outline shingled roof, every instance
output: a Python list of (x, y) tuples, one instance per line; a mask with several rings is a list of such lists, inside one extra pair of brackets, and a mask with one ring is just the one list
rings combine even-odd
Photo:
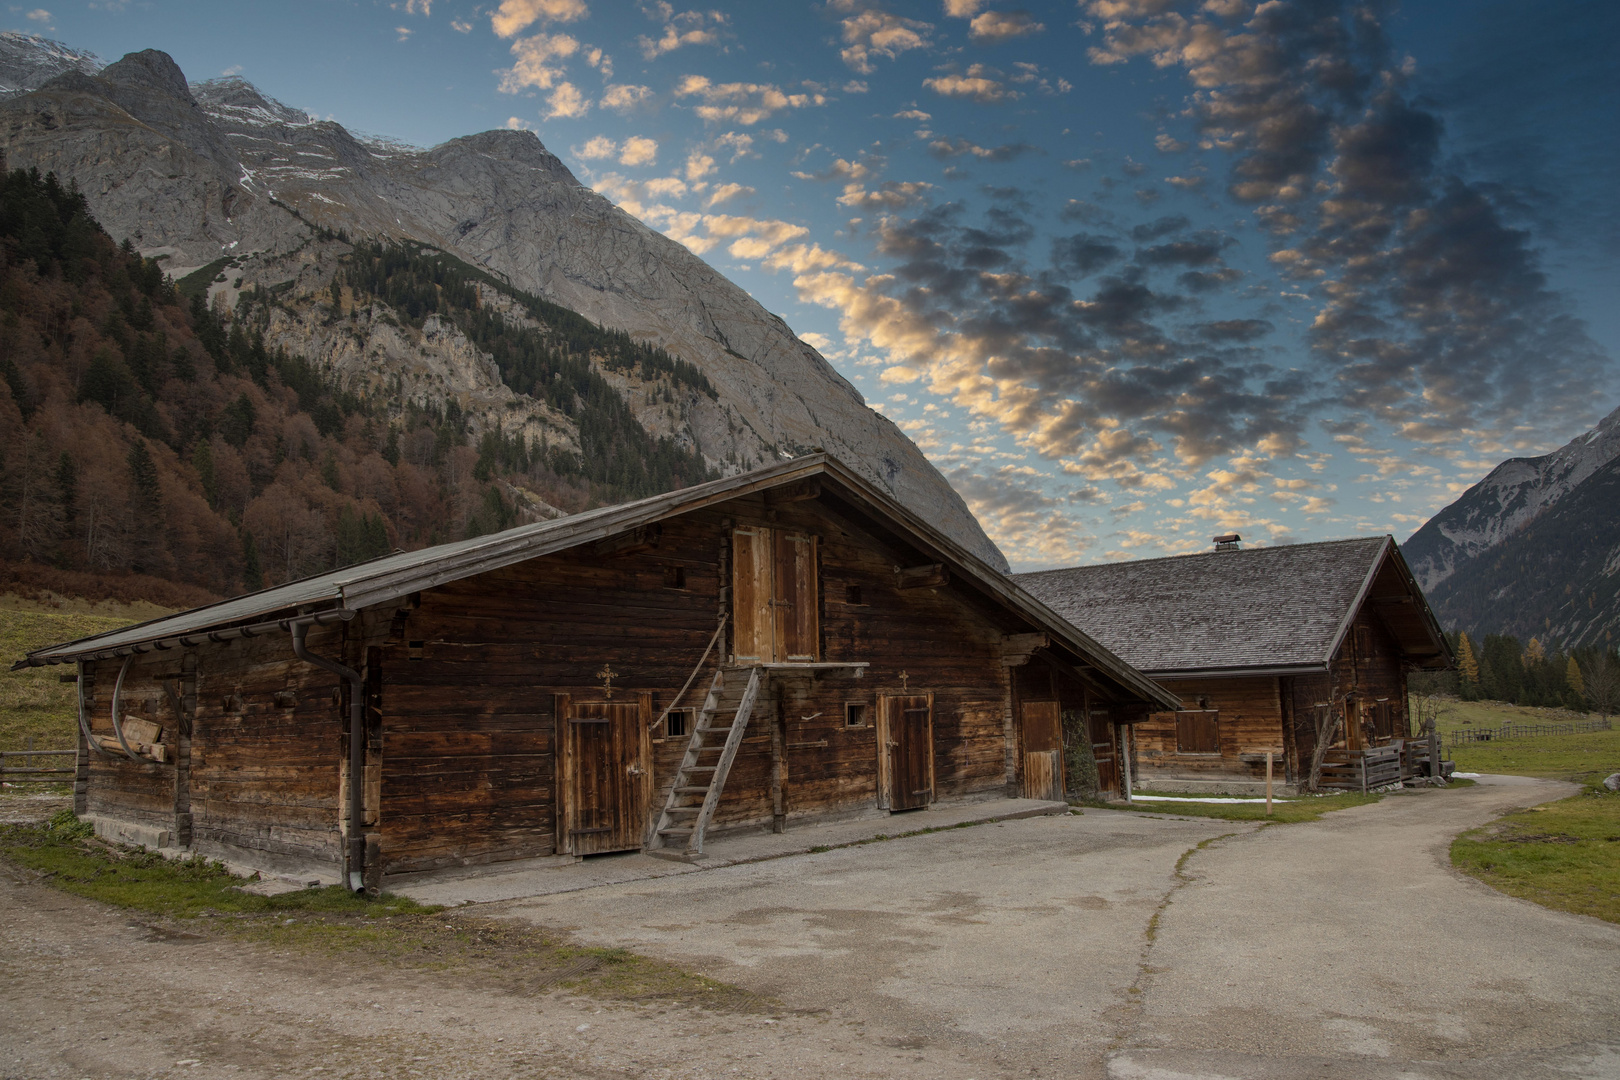
[(33, 651), (13, 666), (18, 668), (95, 659), (221, 640), (228, 629), (286, 630), (293, 617), (349, 616), (358, 609), (389, 603), (415, 592), (555, 552), (598, 541), (733, 498), (798, 482), (823, 481), (920, 551), (952, 568), (954, 579), (1023, 617), (1070, 655), (1131, 698), (1172, 707), (1176, 699), (1163, 688), (1098, 645), (1096, 641), (1046, 608), (1012, 581), (899, 504), (830, 454), (819, 452), (730, 477), (628, 503), (518, 527), (487, 536), (389, 556), (133, 626)]
[(1440, 629), (1392, 537), (1384, 536), (1093, 565), (1014, 575), (1019, 585), (1137, 669), (1153, 675), (1249, 673), (1321, 670), (1336, 652), (1357, 611), (1370, 599), (1391, 615), (1384, 620), (1413, 663), (1426, 667), (1448, 667), (1451, 656)]

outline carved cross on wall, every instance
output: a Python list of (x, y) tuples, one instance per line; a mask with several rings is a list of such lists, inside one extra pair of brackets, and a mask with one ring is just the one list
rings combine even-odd
[(908, 690), (908, 674), (902, 669), (898, 677), (902, 687), (902, 691), (905, 692)]
[(596, 677), (603, 679), (603, 688), (605, 698), (611, 700), (613, 693), (612, 681), (619, 676), (613, 670), (610, 664), (605, 664), (603, 668), (596, 673)]

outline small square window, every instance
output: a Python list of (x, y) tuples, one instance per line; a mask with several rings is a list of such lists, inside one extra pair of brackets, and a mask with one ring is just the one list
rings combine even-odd
[(846, 728), (859, 728), (867, 726), (868, 707), (867, 703), (847, 703), (845, 712), (846, 716)]
[(845, 587), (845, 603), (849, 605), (863, 605), (862, 587), (859, 585), (849, 585)]
[(410, 660), (421, 660), (423, 656), (425, 645), (425, 641), (419, 640), (408, 641), (408, 655)]
[(664, 736), (668, 738), (687, 737), (691, 729), (691, 718), (693, 710), (689, 709), (676, 709), (670, 711), (666, 718)]
[(663, 584), (665, 588), (674, 589), (686, 589), (686, 577), (685, 568), (680, 566), (666, 566), (663, 570)]

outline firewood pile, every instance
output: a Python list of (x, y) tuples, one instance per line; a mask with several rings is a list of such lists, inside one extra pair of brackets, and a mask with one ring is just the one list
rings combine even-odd
[[(121, 720), (120, 726), (129, 750), (136, 755), (160, 763), (169, 763), (170, 748), (163, 742), (164, 729), (159, 723), (135, 717), (126, 717)], [(124, 750), (116, 734), (97, 734), (96, 739), (103, 750), (122, 755)]]

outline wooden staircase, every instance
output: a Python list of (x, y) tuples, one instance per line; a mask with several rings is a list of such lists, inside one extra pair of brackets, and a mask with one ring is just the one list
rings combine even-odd
[(735, 759), (762, 682), (762, 668), (718, 668), (660, 815), (647, 846), (651, 854), (681, 846), (685, 857), (702, 855), (704, 835), (713, 817), (731, 767)]

